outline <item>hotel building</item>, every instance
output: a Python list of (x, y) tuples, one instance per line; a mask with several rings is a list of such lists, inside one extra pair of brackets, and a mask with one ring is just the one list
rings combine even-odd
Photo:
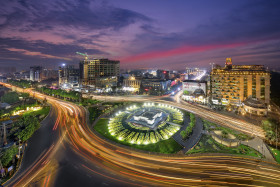
[(225, 67), (217, 67), (212, 69), (211, 76), (211, 90), (213, 103), (218, 102), (218, 101), (225, 105), (229, 104), (236, 105), (241, 105), (242, 102), (247, 99), (250, 98), (261, 101), (266, 104), (269, 104), (270, 100), (270, 74), (263, 65), (232, 65), (232, 61), (230, 57), (226, 59)]

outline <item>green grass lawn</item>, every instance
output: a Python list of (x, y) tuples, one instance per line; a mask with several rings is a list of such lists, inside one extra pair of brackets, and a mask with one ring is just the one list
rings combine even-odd
[(94, 127), (94, 131), (95, 130), (100, 134), (109, 139), (118, 143), (129, 146), (135, 148), (151, 152), (165, 153), (166, 154), (176, 153), (182, 149), (182, 147), (172, 138), (158, 142), (153, 144), (143, 145), (131, 144), (127, 142), (123, 141), (120, 141), (110, 134), (108, 130), (108, 119), (103, 119), (103, 118), (99, 120)]
[(257, 157), (262, 157), (262, 156), (259, 152), (254, 149), (242, 144), (237, 147), (228, 147), (221, 144), (215, 141), (211, 136), (207, 135), (203, 135), (201, 138), (200, 142), (191, 150), (190, 150), (185, 154), (202, 153), (221, 153), (234, 154), (250, 156)]
[(273, 154), (278, 164), (279, 163), (280, 165), (280, 150), (278, 149), (273, 148), (269, 146), (269, 147)]
[[(252, 139), (252, 137), (248, 135), (234, 130), (226, 127), (220, 126), (214, 123), (210, 122), (206, 120), (203, 120), (204, 129), (209, 131), (216, 130), (221, 130), (226, 132), (230, 134), (233, 134), (238, 140), (242, 140), (243, 141)], [(211, 127), (213, 128), (210, 128)]]

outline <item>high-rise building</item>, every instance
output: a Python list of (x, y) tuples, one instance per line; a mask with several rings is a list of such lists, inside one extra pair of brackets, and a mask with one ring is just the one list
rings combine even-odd
[(47, 69), (43, 69), (42, 72), (42, 80), (53, 79), (57, 79), (58, 77), (58, 71), (57, 70)]
[(82, 84), (85, 85), (93, 86), (97, 88), (101, 88), (115, 86), (117, 83), (118, 78), (120, 74), (120, 61), (104, 59), (100, 59), (88, 60), (86, 57), (85, 60), (81, 61), (80, 64), (80, 76)]
[(64, 65), (60, 67), (59, 68), (59, 73), (58, 71), (59, 77), (59, 86), (67, 88), (72, 87), (75, 85), (79, 84), (80, 70), (75, 68), (73, 65)]
[(34, 67), (30, 67), (30, 80), (32, 81), (36, 81), (40, 82), (42, 77), (42, 67), (40, 66), (32, 66)]
[(235, 105), (239, 105), (248, 98), (251, 98), (261, 100), (267, 104), (270, 102), (270, 74), (263, 65), (232, 65), (232, 59), (227, 57), (225, 67), (217, 67), (212, 70), (211, 75), (211, 89), (212, 97), (215, 101), (219, 100), (225, 105), (230, 104)]

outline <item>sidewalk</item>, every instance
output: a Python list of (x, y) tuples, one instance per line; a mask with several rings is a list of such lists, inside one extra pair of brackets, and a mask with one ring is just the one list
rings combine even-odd
[(276, 161), (275, 161), (273, 156), (270, 151), (267, 147), (266, 145), (261, 138), (257, 137), (255, 137), (255, 138), (247, 142), (248, 141), (241, 141), (241, 143), (248, 146), (253, 148), (258, 151), (266, 157), (263, 159), (269, 162), (276, 163)]
[(196, 125), (194, 126), (192, 135), (186, 140), (183, 140), (180, 134), (181, 130), (185, 130), (188, 125), (189, 125), (190, 119), (188, 119), (186, 123), (185, 123), (183, 127), (181, 127), (180, 131), (174, 134), (173, 139), (178, 143), (184, 147), (182, 151), (183, 151), (184, 154), (190, 149), (199, 141), (202, 134), (203, 128), (203, 123), (201, 119), (197, 117), (196, 118)]

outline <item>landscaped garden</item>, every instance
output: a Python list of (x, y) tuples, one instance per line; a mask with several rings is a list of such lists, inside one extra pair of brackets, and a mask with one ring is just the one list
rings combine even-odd
[(203, 135), (200, 140), (198, 144), (192, 149), (187, 152), (186, 154), (203, 153), (221, 153), (234, 154), (250, 156), (257, 157), (261, 158), (262, 157), (261, 153), (260, 153), (254, 149), (242, 144), (236, 147), (228, 147), (221, 144), (215, 141), (211, 136), (207, 135)]
[(119, 111), (109, 122), (108, 128), (111, 135), (116, 137), (119, 140), (128, 142), (132, 144), (148, 144), (155, 143), (160, 141), (169, 139), (170, 137), (180, 129), (180, 126), (183, 122), (183, 113), (177, 109), (171, 106), (151, 103), (144, 103), (144, 105), (140, 107), (134, 105), (127, 107), (125, 111)]
[(215, 131), (219, 130), (223, 132), (222, 133), (223, 135), (230, 134), (234, 135), (238, 140), (243, 141), (252, 139), (252, 137), (246, 134), (236, 131), (232, 129), (217, 125), (217, 124), (210, 122), (204, 119), (203, 120), (203, 125), (205, 130), (211, 132), (211, 131)]
[(194, 127), (196, 123), (196, 119), (194, 114), (190, 113), (187, 114), (190, 116), (190, 122), (188, 126), (180, 132), (180, 134), (183, 140), (186, 140), (192, 133)]
[[(105, 137), (115, 142), (135, 148), (147, 151), (153, 152), (166, 153), (166, 154), (175, 153), (181, 150), (182, 148), (171, 136), (178, 131), (183, 123), (183, 113), (179, 110), (171, 106), (167, 105), (151, 103), (146, 103), (142, 104), (138, 103), (132, 104), (116, 103), (118, 104), (109, 105), (110, 107), (104, 109), (102, 113), (106, 113), (106, 111), (112, 112), (112, 110), (120, 109), (109, 119), (101, 119), (95, 124), (94, 129), (99, 133)], [(102, 112), (97, 110), (92, 107), (91, 117), (94, 117), (94, 119)], [(104, 106), (107, 106), (105, 102)], [(121, 106), (121, 109), (118, 107)]]
[(182, 147), (172, 138), (166, 140), (158, 141), (160, 142), (144, 145), (132, 144), (128, 142), (118, 140), (116, 136), (112, 136), (108, 128), (109, 119), (105, 119), (103, 118), (99, 120), (94, 127), (94, 130), (98, 132), (98, 133), (102, 135), (106, 138), (115, 142), (132, 147), (138, 149), (151, 152), (165, 153), (166, 154), (176, 153), (182, 149)]

